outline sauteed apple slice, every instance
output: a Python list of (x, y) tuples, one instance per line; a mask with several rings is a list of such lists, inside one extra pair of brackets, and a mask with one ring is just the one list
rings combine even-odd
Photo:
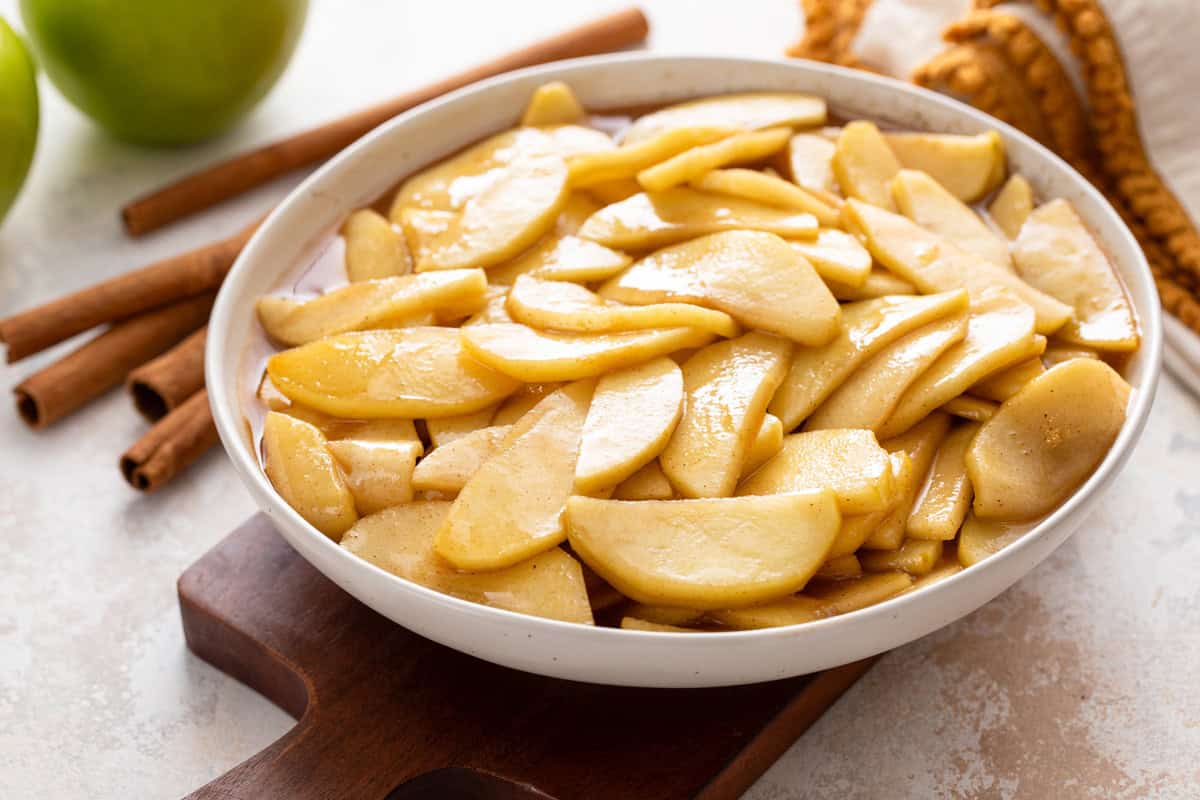
[(580, 564), (559, 548), (554, 548), (512, 566), (491, 572), (471, 574), (456, 571), (437, 555), (433, 546), (434, 536), (448, 514), (451, 504), (443, 501), (420, 501), (386, 510), (361, 519), (343, 538), (342, 547), (387, 571), (432, 589), (473, 602), (531, 615), (592, 625), (592, 616)]
[(950, 417), (943, 413), (933, 413), (903, 435), (882, 441), (880, 445), (890, 452), (894, 458), (902, 454), (906, 457), (907, 469), (902, 471), (895, 488), (897, 499), (892, 509), (863, 544), (868, 549), (893, 550), (901, 546), (904, 539), (908, 521), (920, 490), (924, 483), (936, 454), (949, 428)]
[(468, 352), (478, 360), (508, 375), (526, 382), (563, 381), (593, 376), (638, 363), (682, 349), (701, 346), (713, 340), (711, 333), (693, 328), (672, 328), (597, 334), (576, 334), (544, 332), (519, 324), (487, 324), (462, 328), (463, 344)]
[(833, 491), (843, 514), (863, 514), (887, 508), (893, 499), (893, 474), (888, 452), (881, 447), (872, 432), (863, 430), (823, 430), (785, 436), (781, 451), (738, 487), (738, 495), (761, 495), (800, 491), (816, 488), (827, 488)]
[(714, 169), (690, 181), (693, 187), (702, 191), (730, 195), (769, 205), (813, 214), (822, 225), (837, 225), (840, 213), (839, 208), (796, 185), (781, 178), (751, 169), (731, 168), (727, 169)]
[(828, 202), (836, 198), (835, 192), (837, 188), (832, 162), (836, 149), (835, 141), (819, 133), (796, 133), (789, 142), (783, 168), (795, 184), (809, 191), (817, 193)]
[(669, 501), (612, 501), (575, 496), (568, 501), (566, 514), (569, 540), (573, 549), (593, 569), (626, 596), (643, 603), (701, 609), (728, 608), (764, 602), (787, 595), (801, 588), (824, 561), (840, 520), (835, 496), (829, 491), (819, 490), (767, 496)]
[(696, 146), (639, 172), (636, 177), (640, 185), (648, 192), (660, 192), (698, 178), (711, 171), (727, 165), (759, 161), (782, 149), (790, 138), (791, 132), (789, 128), (771, 128), (766, 130), (735, 134), (712, 143)]
[[(633, 143), (626, 143), (614, 149), (572, 156), (567, 159), (570, 185), (575, 188), (592, 188), (600, 185), (627, 180), (631, 181), (641, 171), (692, 148), (710, 143), (732, 135), (735, 131), (719, 127), (675, 127)], [(632, 182), (636, 192), (641, 191), (639, 183)]]
[(719, 610), (708, 614), (717, 622), (738, 629), (755, 629), (793, 625), (847, 613), (879, 603), (912, 586), (913, 578), (904, 572), (896, 571), (864, 575), (860, 578), (830, 582), (806, 588), (804, 593), (770, 603), (748, 608)]
[(315, 426), (280, 412), (268, 412), (264, 423), (263, 442), (266, 474), (284, 500), (315, 528), (336, 541), (354, 524), (358, 517), (353, 498), (327, 446), (326, 438)]
[(627, 271), (605, 283), (598, 292), (601, 296), (622, 302), (640, 304), (676, 301), (693, 302), (724, 311), (747, 327), (762, 329), (807, 345), (823, 345), (837, 333), (840, 308), (809, 263), (776, 235), (752, 231), (737, 231), (707, 236), (658, 251), (634, 263)]
[(866, 121), (854, 121), (844, 127), (838, 137), (832, 163), (833, 170), (843, 194), (892, 211), (895, 207), (888, 185), (902, 167), (874, 124)]
[(947, 351), (906, 390), (889, 418), (879, 429), (880, 436), (887, 438), (902, 434), (930, 413), (952, 399), (962, 394), (974, 384), (998, 371), (1037, 355), (1045, 344), (1034, 337), (1034, 316), (1030, 307), (1005, 290), (998, 290), (987, 294), (973, 306), (965, 338)]
[(566, 165), (560, 156), (539, 156), (516, 161), (505, 167), (492, 183), (465, 203), (461, 213), (452, 220), (445, 230), (430, 239), (427, 252), (416, 263), (417, 271), (493, 266), (513, 257), (533, 244), (552, 227), (567, 198)]
[(1014, 395), (1029, 382), (1045, 372), (1045, 368), (1040, 357), (1033, 357), (994, 374), (973, 385), (969, 391), (974, 396), (1001, 403)]
[(890, 551), (873, 551), (862, 553), (860, 559), (863, 569), (869, 572), (888, 572), (894, 570), (899, 570), (916, 577), (930, 573), (942, 557), (943, 542), (935, 540), (908, 540), (898, 549)]
[(690, 327), (708, 331), (723, 337), (735, 336), (741, 331), (734, 319), (724, 312), (687, 303), (657, 303), (641, 306), (627, 306), (607, 301), (584, 287), (573, 283), (540, 279), (527, 275), (518, 277), (508, 295), (506, 306), (510, 316), (516, 321), (536, 328), (579, 333), (601, 333), (676, 327)]
[(290, 399), (326, 413), (347, 418), (423, 418), (461, 415), (478, 411), (501, 400), (518, 388), (519, 382), (472, 359), (464, 357), (458, 329), (421, 327), (340, 334), (279, 353), (268, 359), (267, 372), (275, 386)]
[(849, 302), (880, 298), (888, 296), (911, 295), (918, 294), (916, 288), (906, 281), (883, 269), (873, 268), (860, 286), (854, 286), (836, 281), (828, 277), (825, 278), (827, 286), (836, 299)]
[(641, 116), (625, 130), (623, 143), (636, 142), (670, 129), (688, 127), (713, 127), (731, 130), (755, 130), (777, 126), (812, 127), (824, 124), (826, 116), (826, 105), (823, 99), (810, 95), (786, 93), (744, 93), (710, 97), (681, 103)]
[(959, 534), (957, 556), (962, 566), (969, 567), (998, 552), (1017, 540), (1030, 529), (1031, 525), (997, 520), (983, 519), (971, 512), (966, 518)]
[(348, 278), (351, 282), (402, 275), (412, 271), (412, 259), (403, 235), (392, 227), (391, 223), (376, 211), (369, 209), (361, 209), (350, 214), (340, 230), (345, 241), (345, 262)]
[(789, 241), (789, 245), (807, 259), (823, 279), (853, 288), (862, 288), (871, 274), (872, 258), (869, 252), (852, 236), (840, 230), (822, 227), (813, 241), (795, 240)]
[(624, 481), (656, 458), (666, 445), (680, 418), (684, 399), (684, 378), (679, 366), (669, 358), (660, 357), (640, 365), (609, 373), (598, 381), (583, 430), (582, 443), (575, 474), (576, 491), (589, 494)]
[(487, 427), (491, 422), (499, 406), (489, 406), (475, 413), (426, 420), (425, 425), (431, 441), (434, 447), (441, 447), (472, 432)]
[(1139, 347), (1139, 336), (1132, 310), (1121, 285), (1104, 254), (1067, 200), (1057, 199), (1034, 210), (1024, 224), (1014, 246), (1014, 255), (1020, 275), (1032, 285), (1074, 308), (1074, 316), (1057, 335), (1065, 341), (1102, 350), (1129, 352)]
[(962, 250), (904, 217), (855, 200), (849, 200), (843, 208), (843, 216), (851, 226), (864, 236), (867, 247), (879, 262), (926, 293), (961, 288), (968, 289), (974, 302), (986, 291), (997, 288), (1009, 289), (1035, 310), (1038, 334), (1050, 334), (1062, 327), (1072, 315), (1072, 308), (1035, 288), (1004, 268)]
[(983, 258), (992, 263), (1011, 270), (1012, 264), (1008, 242), (989, 228), (977, 214), (924, 172), (906, 169), (901, 171), (891, 183), (892, 195), (900, 212), (921, 226), (963, 250)]
[(905, 168), (922, 171), (928, 174), (964, 203), (975, 203), (1003, 181), (1005, 170), (1005, 153), (1003, 141), (996, 131), (971, 136), (948, 134), (914, 133), (887, 133), (884, 137), (891, 149)]
[(747, 452), (740, 477), (744, 478), (756, 471), (761, 465), (777, 454), (782, 447), (784, 433), (781, 421), (772, 414), (764, 414), (763, 420)]
[(535, 89), (522, 115), (520, 125), (525, 126), (536, 126), (570, 124), (586, 119), (587, 113), (569, 86), (561, 81), (554, 81), (542, 85)]
[(482, 464), (463, 487), (435, 538), (435, 551), (458, 569), (478, 571), (504, 568), (556, 546), (566, 538), (562, 522), (563, 507), (572, 490), (582, 431), (593, 387), (592, 382), (580, 382), (553, 393), (517, 423), (500, 452)]
[(1020, 175), (1013, 175), (997, 194), (988, 208), (989, 215), (1009, 239), (1016, 239), (1033, 208), (1033, 191), (1027, 180)]
[(386, 508), (411, 501), (413, 496), (412, 478), (414, 466), (423, 449), (419, 441), (405, 441), (391, 442), (354, 439), (328, 441), (328, 449), (341, 467), (347, 485), (354, 499), (355, 508), (360, 515), (367, 515)]
[(980, 427), (978, 423), (968, 422), (957, 426), (944, 438), (937, 452), (927, 480), (907, 521), (906, 532), (910, 539), (951, 541), (961, 526), (969, 509), (974, 492), (966, 473), (965, 454)]
[(412, 489), (419, 491), (435, 491), (457, 494), (482, 465), (501, 451), (512, 429), (508, 424), (481, 428), (437, 447), (420, 461), (412, 473)]
[(467, 316), (481, 309), (486, 301), (487, 279), (481, 269), (463, 269), (431, 274), (408, 275), (357, 282), (332, 290), (317, 298), (299, 303), (283, 298), (268, 296), (258, 300), (258, 318), (272, 339), (288, 345), (300, 345), (328, 336), (351, 331), (391, 327), (422, 314), (440, 311), (456, 316)]
[(623, 482), (617, 486), (613, 494), (613, 499), (624, 500), (665, 500), (675, 498), (675, 492), (662, 470), (657, 459), (647, 464)]
[(922, 297), (884, 297), (843, 306), (841, 329), (829, 343), (821, 347), (799, 349), (795, 352), (789, 373), (768, 409), (781, 419), (785, 430), (792, 430), (802, 422), (863, 362), (899, 338), (927, 324), (964, 311), (968, 308), (968, 294), (960, 290)]
[(967, 470), (975, 490), (974, 510), (980, 517), (1013, 520), (1033, 519), (1051, 511), (1086, 479), (1105, 456), (1124, 423), (1130, 390), (1128, 384), (1105, 362), (1089, 359), (1075, 359), (1058, 365), (1038, 377), (1002, 405), (994, 417), (982, 426), (966, 453)]
[(907, 388), (949, 348), (963, 339), (967, 331), (969, 313), (962, 312), (919, 329), (898, 340), (859, 366), (805, 422), (806, 430), (829, 428), (861, 428), (876, 431), (889, 417)]
[(510, 425), (515, 423), (541, 402), (541, 400), (561, 387), (560, 383), (552, 382), (548, 383), (533, 383), (524, 385), (500, 404), (491, 421), (491, 425)]
[(686, 395), (683, 414), (660, 458), (661, 466), (672, 484), (685, 497), (719, 497), (731, 495), (740, 476), (750, 447), (762, 424), (768, 402), (785, 375), (792, 345), (786, 340), (757, 331), (735, 339), (719, 342), (700, 350), (682, 365), (683, 384)]
[(640, 193), (605, 207), (590, 218), (578, 232), (581, 237), (619, 250), (646, 251), (712, 233), (741, 230), (770, 232), (788, 238), (815, 238), (818, 228), (817, 219), (811, 214), (772, 207), (740, 198), (702, 192), (684, 187), (675, 187), (662, 192)]

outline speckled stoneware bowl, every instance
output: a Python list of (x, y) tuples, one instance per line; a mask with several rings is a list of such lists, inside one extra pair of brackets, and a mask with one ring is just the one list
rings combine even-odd
[[(220, 437), (243, 482), (286, 539), (316, 568), (362, 602), (401, 625), (442, 644), (499, 664), (544, 675), (590, 682), (657, 687), (695, 687), (750, 683), (794, 676), (851, 662), (905, 644), (968, 614), (1013, 584), (1063, 543), (1084, 520), (1127, 459), (1146, 422), (1159, 372), (1161, 334), (1159, 306), (1149, 269), (1136, 242), (1102, 196), (1058, 158), (1021, 133), (956, 102), (900, 82), (860, 72), (811, 63), (729, 58), (631, 54), (585, 59), (529, 69), (471, 86), (391, 120), (334, 158), (291, 193), (254, 236), (223, 285), (211, 319), (207, 350), (207, 382)], [(1124, 429), (1100, 467), (1071, 498), (1014, 545), (944, 581), (866, 609), (801, 626), (756, 631), (684, 635), (583, 626), (516, 614), (458, 600), (389, 574), (346, 552), (312, 527), (278, 497), (260, 469), (247, 437), (238, 382), (255, 332), (254, 300), (275, 285), (284, 272), (308, 260), (350, 210), (372, 201), (401, 178), (489, 134), (514, 125), (533, 88), (552, 79), (569, 82), (585, 105), (595, 108), (636, 106), (737, 91), (782, 89), (823, 95), (841, 115), (871, 118), (912, 129), (971, 134), (996, 127), (1005, 139), (1011, 167), (1028, 177), (1041, 197), (1067, 197), (1101, 240), (1129, 290), (1142, 327), (1143, 343), (1125, 373), (1135, 390)]]

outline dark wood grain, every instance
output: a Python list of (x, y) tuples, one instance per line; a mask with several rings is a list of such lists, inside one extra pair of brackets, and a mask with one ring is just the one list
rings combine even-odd
[(498, 667), (419, 638), (363, 606), (307, 565), (259, 514), (228, 537), (181, 576), (178, 588), (187, 644), (198, 656), (255, 689), (300, 721), (270, 747), (188, 796), (192, 798), (408, 800), (455, 798), (486, 800), (606, 798), (669, 800), (723, 800), (737, 797), (870, 666), (865, 661), (805, 678), (723, 689), (673, 690), (606, 687), (545, 678)]

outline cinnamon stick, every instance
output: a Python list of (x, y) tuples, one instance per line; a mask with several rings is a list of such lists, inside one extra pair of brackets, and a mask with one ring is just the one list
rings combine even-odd
[(135, 237), (240, 194), (297, 168), (330, 157), (382, 123), (411, 108), (472, 83), (513, 70), (559, 60), (615, 51), (645, 41), (649, 25), (640, 9), (631, 7), (591, 21), (391, 100), (240, 155), (193, 174), (131, 202), (121, 212), (126, 232)]
[(215, 296), (212, 291), (173, 304), (139, 314), (119, 323), (57, 362), (32, 375), (15, 388), (18, 413), (33, 428), (43, 428), (72, 412), (109, 389), (121, 383), (130, 371), (166, 350), (206, 322)]
[(193, 333), (162, 355), (144, 364), (131, 372), (126, 382), (137, 410), (150, 421), (157, 421), (183, 403), (204, 386), (204, 353), (207, 329), (207, 325)]
[(98, 325), (128, 318), (145, 311), (213, 290), (219, 285), (261, 220), (230, 237), (155, 263), (89, 287), (0, 321), (0, 340), (8, 345), (7, 359), (10, 364)]
[(206, 389), (201, 389), (164, 417), (122, 455), (119, 465), (123, 476), (132, 487), (147, 493), (156, 491), (191, 464), (218, 441), (218, 437), (211, 413)]

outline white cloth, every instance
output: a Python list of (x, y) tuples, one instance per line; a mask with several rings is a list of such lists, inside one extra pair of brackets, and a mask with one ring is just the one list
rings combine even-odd
[[(1155, 166), (1187, 208), (1193, 220), (1200, 220), (1200, 160), (1197, 156), (1197, 141), (1200, 136), (1200, 105), (1191, 101), (1200, 82), (1200, 0), (1101, 0), (1118, 35), (1137, 106), (1141, 131)], [(865, 18), (853, 50), (864, 61), (896, 77), (908, 78), (913, 68), (943, 48), (939, 33), (947, 24), (963, 17), (971, 5), (970, 0), (876, 0)], [(1189, 388), (1200, 396), (1200, 337), (1166, 314), (1164, 365)], [(1001, 7), (1024, 18), (1067, 66), (1078, 89), (1081, 85), (1080, 74), (1060, 32), (1030, 5), (1013, 3)]]

